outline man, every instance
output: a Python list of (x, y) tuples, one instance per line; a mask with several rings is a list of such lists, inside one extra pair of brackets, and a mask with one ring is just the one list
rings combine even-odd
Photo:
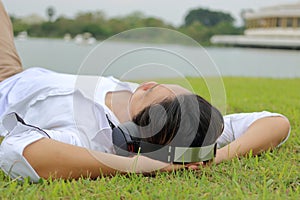
[[(146, 173), (158, 170), (168, 171), (184, 167), (183, 165), (176, 165), (162, 162), (142, 156), (132, 157), (125, 157), (114, 155), (115, 151), (112, 141), (112, 131), (108, 119), (117, 125), (124, 122), (131, 121), (140, 126), (146, 126), (155, 131), (143, 131), (143, 140), (155, 144), (168, 144), (174, 141), (177, 144), (197, 146), (214, 143), (219, 136), (218, 143), (219, 147), (225, 146), (217, 151), (215, 162), (230, 159), (235, 156), (245, 155), (251, 150), (256, 154), (278, 145), (289, 134), (289, 122), (281, 115), (267, 112), (248, 114), (233, 115), (225, 117), (225, 126), (223, 126), (223, 119), (219, 111), (202, 98), (177, 85), (165, 85), (149, 82), (137, 86), (131, 83), (121, 82), (111, 77), (101, 77), (98, 88), (94, 94), (87, 93), (76, 87), (77, 77), (73, 75), (61, 74), (38, 68), (31, 68), (22, 72), (22, 66), (14, 46), (11, 24), (1, 2), (0, 7), (1, 20), (0, 25), (3, 29), (0, 34), (0, 76), (2, 81), (0, 85), (0, 99), (1, 133), (6, 136), (1, 145), (0, 153), (1, 167), (6, 173), (13, 177), (30, 177), (34, 182), (41, 178), (71, 178), (88, 177), (95, 178), (101, 175), (110, 175), (119, 172), (123, 173), (129, 171), (133, 172)], [(196, 168), (200, 163), (186, 165), (191, 168)], [(97, 77), (86, 77), (87, 81)], [(175, 137), (180, 134), (179, 140)]]

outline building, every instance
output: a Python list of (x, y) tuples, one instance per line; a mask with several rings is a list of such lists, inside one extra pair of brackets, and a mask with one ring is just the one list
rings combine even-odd
[(238, 36), (223, 35), (215, 36), (211, 37), (211, 42), (215, 44), (219, 44), (239, 46), (278, 48), (300, 49), (300, 1), (299, 3), (280, 5), (269, 7), (263, 8), (258, 11), (247, 11), (243, 13), (246, 29), (244, 35)]

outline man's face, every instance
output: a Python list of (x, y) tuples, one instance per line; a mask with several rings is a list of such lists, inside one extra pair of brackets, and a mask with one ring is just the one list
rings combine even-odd
[(133, 94), (130, 100), (130, 106), (129, 111), (132, 118), (149, 105), (161, 102), (164, 100), (174, 98), (179, 95), (189, 94), (193, 94), (190, 91), (178, 85), (172, 84), (159, 84), (155, 82), (145, 82), (140, 85)]

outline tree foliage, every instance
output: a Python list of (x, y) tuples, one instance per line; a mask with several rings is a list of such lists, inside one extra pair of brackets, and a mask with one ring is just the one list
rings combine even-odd
[(185, 26), (188, 26), (194, 23), (195, 22), (199, 22), (205, 26), (212, 27), (222, 22), (225, 22), (231, 24), (234, 22), (234, 18), (229, 14), (221, 12), (213, 11), (211, 11), (207, 9), (199, 8), (200, 9), (191, 10), (185, 18)]
[(179, 27), (175, 27), (167, 23), (160, 19), (152, 17), (148, 17), (139, 12), (135, 12), (125, 16), (120, 17), (107, 18), (102, 11), (88, 12), (84, 12), (78, 13), (73, 19), (62, 16), (57, 17), (54, 21), (52, 19), (55, 13), (55, 8), (49, 7), (47, 11), (51, 8), (54, 9), (50, 12), (48, 12), (49, 21), (46, 21), (39, 24), (25, 24), (19, 19), (15, 17), (11, 17), (13, 23), (15, 35), (22, 31), (27, 31), (30, 37), (45, 37), (62, 38), (67, 33), (74, 37), (78, 34), (81, 34), (85, 32), (89, 32), (97, 39), (104, 39), (124, 31), (131, 29), (145, 27), (156, 27), (167, 28), (179, 31), (186, 34), (194, 39), (204, 45), (209, 45), (210, 37), (215, 34), (238, 34), (243, 31), (233, 25), (233, 18), (228, 14), (202, 9), (192, 10), (186, 17), (185, 24)]
[(16, 35), (21, 32), (25, 30), (25, 31), (29, 29), (29, 25), (24, 23), (22, 20), (13, 16), (10, 17), (10, 18), (12, 22), (14, 29), (13, 28), (14, 35)]
[(51, 21), (52, 21), (53, 18), (55, 14), (55, 8), (51, 6), (47, 8), (46, 11), (47, 17), (48, 15), (48, 20)]

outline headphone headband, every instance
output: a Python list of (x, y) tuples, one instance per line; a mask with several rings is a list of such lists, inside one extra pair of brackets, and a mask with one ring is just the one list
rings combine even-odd
[(216, 143), (207, 146), (197, 147), (181, 147), (169, 145), (163, 145), (155, 144), (143, 141), (140, 140), (140, 136), (137, 125), (132, 122), (127, 122), (122, 124), (118, 127), (114, 126), (107, 116), (108, 121), (112, 128), (112, 134), (113, 142), (115, 149), (117, 155), (126, 156), (130, 156), (134, 155), (139, 154), (158, 160), (165, 162), (178, 163), (187, 163), (207, 161), (213, 159), (216, 153)]

